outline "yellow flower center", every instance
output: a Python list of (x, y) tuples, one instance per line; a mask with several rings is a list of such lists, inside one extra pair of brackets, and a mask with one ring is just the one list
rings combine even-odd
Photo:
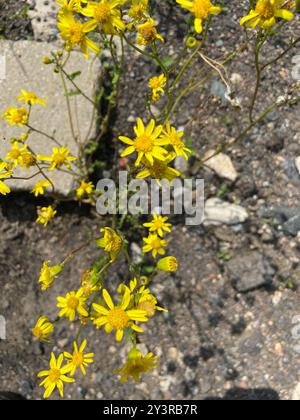
[(157, 220), (153, 222), (153, 224), (156, 229), (160, 229), (164, 227), (164, 223), (161, 219), (157, 219)]
[(70, 28), (69, 31), (69, 39), (71, 43), (75, 45), (80, 44), (85, 35), (82, 28), (82, 24), (79, 22), (74, 22)]
[(143, 39), (148, 43), (149, 43), (153, 42), (156, 38), (157, 32), (154, 26), (149, 24), (145, 25), (139, 30), (139, 31)]
[(15, 160), (17, 160), (21, 155), (21, 151), (20, 153), (19, 149), (12, 149), (10, 153), (11, 158)]
[(59, 369), (51, 369), (49, 375), (48, 380), (49, 378), (49, 381), (53, 383), (57, 383), (60, 379), (61, 375), (61, 373)]
[(156, 238), (151, 241), (151, 245), (152, 249), (156, 249), (157, 250), (161, 248), (161, 242), (159, 238)]
[(25, 153), (27, 154), (24, 154), (22, 158), (23, 162), (26, 167), (34, 166), (36, 162), (36, 158), (30, 153)]
[(116, 329), (124, 329), (128, 325), (129, 319), (128, 315), (127, 314), (123, 309), (117, 307), (110, 310), (107, 316), (107, 320), (108, 322), (111, 326), (112, 327)]
[(255, 11), (261, 16), (266, 19), (269, 19), (273, 17), (274, 15), (274, 9), (269, 0), (259, 0), (256, 6), (256, 7)]
[(102, 24), (107, 22), (110, 20), (111, 16), (111, 9), (109, 5), (107, 4), (99, 4), (95, 10), (94, 13), (94, 17), (98, 22)]
[(211, 4), (210, 0), (194, 0), (194, 9), (195, 17), (199, 19), (205, 19), (208, 17), (210, 8), (211, 8)]
[(79, 304), (79, 299), (75, 297), (70, 297), (67, 302), (67, 306), (68, 308), (73, 310), (77, 308)]
[(57, 166), (62, 166), (64, 164), (65, 160), (65, 156), (63, 154), (59, 153), (58, 153), (53, 156), (53, 160)]
[(75, 366), (79, 366), (83, 364), (84, 362), (84, 357), (82, 353), (78, 352), (79, 353), (74, 354), (72, 358), (72, 362)]
[(146, 135), (147, 134), (142, 134), (136, 138), (134, 146), (135, 146), (136, 151), (140, 153), (140, 152), (144, 153), (151, 152), (153, 148), (153, 141), (150, 136)]
[(170, 135), (170, 141), (173, 146), (179, 149), (183, 149), (184, 148), (184, 144), (183, 143), (180, 139), (177, 133)]
[(156, 311), (155, 304), (150, 298), (149, 300), (145, 300), (139, 303), (137, 307), (140, 310), (142, 310), (147, 312), (147, 316), (150, 317), (154, 316)]

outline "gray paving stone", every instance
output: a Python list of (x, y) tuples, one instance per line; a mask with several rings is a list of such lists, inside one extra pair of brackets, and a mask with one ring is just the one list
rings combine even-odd
[[(76, 156), (78, 152), (78, 145), (73, 138), (68, 120), (66, 101), (61, 84), (60, 75), (53, 72), (53, 66), (42, 64), (42, 56), (49, 55), (52, 50), (56, 49), (54, 44), (28, 41), (13, 42), (9, 41), (0, 41), (0, 56), (5, 57), (6, 64), (5, 79), (0, 81), (0, 116), (10, 106), (21, 106), (17, 99), (21, 88), (35, 92), (39, 97), (47, 99), (47, 107), (35, 105), (30, 118), (30, 125), (44, 132), (51, 134), (55, 133), (56, 138), (70, 149), (72, 154)], [(81, 70), (81, 75), (75, 80), (79, 87), (90, 97), (92, 96), (93, 86), (96, 82), (99, 71), (99, 63), (92, 60), (86, 60), (81, 53), (73, 52), (66, 68), (69, 73)], [(70, 97), (72, 112), (75, 116), (75, 132), (80, 134), (81, 141), (86, 138), (89, 129), (93, 105), (80, 95)], [(12, 146), (7, 139), (18, 136), (24, 132), (24, 127), (10, 127), (6, 121), (0, 120), (0, 157), (4, 158)], [(68, 196), (74, 187), (74, 181), (73, 177), (58, 171), (49, 172), (58, 192)], [(51, 154), (52, 148), (56, 144), (42, 136), (34, 133), (30, 136), (29, 144), (37, 154)], [(39, 179), (37, 177), (31, 180), (11, 180), (7, 182), (13, 190), (31, 190), (33, 186)], [(29, 176), (34, 171), (17, 168), (16, 176)], [(93, 127), (90, 138), (95, 135), (95, 127)]]

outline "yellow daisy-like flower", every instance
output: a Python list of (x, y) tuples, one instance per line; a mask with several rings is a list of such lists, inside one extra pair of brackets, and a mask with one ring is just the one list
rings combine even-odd
[[(294, 15), (289, 8), (289, 3), (284, 0), (258, 0), (255, 9), (251, 9), (248, 15), (242, 18), (240, 22), (241, 26), (242, 25), (246, 24), (247, 27), (253, 28), (259, 26), (264, 29), (268, 29), (275, 25), (278, 19), (283, 19), (289, 21), (293, 19)], [(295, 4), (292, 2), (292, 6)]]
[(16, 125), (21, 126), (27, 124), (28, 120), (29, 113), (28, 112), (25, 108), (19, 108), (11, 107), (6, 110), (2, 116), (2, 119), (7, 119), (8, 123), (12, 126)]
[(156, 29), (156, 25), (153, 19), (152, 18), (148, 18), (148, 20), (144, 23), (137, 26), (138, 35), (136, 40), (137, 44), (145, 46), (150, 45), (157, 40), (158, 40), (164, 43), (164, 38), (160, 35), (158, 33)]
[(57, 307), (62, 308), (58, 315), (61, 317), (65, 316), (72, 322), (74, 320), (77, 313), (87, 318), (89, 312), (85, 309), (86, 297), (83, 296), (83, 290), (79, 289), (77, 292), (73, 291), (67, 293), (66, 297), (58, 297), (57, 300), (58, 302)]
[(157, 306), (157, 301), (156, 297), (152, 294), (151, 294), (149, 289), (145, 289), (143, 286), (139, 292), (138, 291), (137, 298), (137, 302), (136, 309), (143, 310), (147, 312), (147, 316), (150, 318), (154, 316), (157, 310), (158, 311), (162, 311), (167, 312), (169, 311), (161, 307)]
[(42, 224), (46, 227), (50, 221), (54, 218), (57, 213), (57, 211), (53, 209), (52, 205), (47, 207), (38, 207), (38, 217), (36, 220), (36, 222)]
[(5, 195), (9, 194), (11, 191), (9, 187), (2, 181), (2, 179), (9, 178), (12, 174), (12, 172), (8, 169), (11, 169), (11, 165), (5, 162), (0, 162), (0, 194)]
[(174, 272), (178, 270), (178, 260), (174, 257), (165, 257), (158, 262), (157, 267), (158, 270), (168, 272)]
[(124, 331), (127, 327), (137, 332), (143, 332), (143, 329), (135, 324), (135, 322), (148, 322), (147, 314), (146, 311), (134, 309), (129, 310), (127, 309), (130, 303), (131, 299), (131, 295), (129, 289), (126, 289), (121, 302), (119, 306), (115, 306), (107, 290), (105, 288), (103, 291), (103, 297), (108, 307), (108, 309), (101, 305), (97, 304), (93, 304), (93, 307), (100, 316), (94, 319), (94, 324), (99, 328), (105, 325), (105, 332), (110, 333), (114, 330), (116, 330), (116, 340), (120, 342), (123, 339)]
[(91, 195), (95, 188), (92, 182), (87, 182), (83, 180), (82, 179), (80, 186), (76, 191), (76, 195), (78, 199), (82, 198), (85, 195)]
[(125, 157), (133, 153), (137, 152), (138, 156), (135, 165), (139, 166), (144, 156), (149, 161), (152, 166), (154, 163), (154, 159), (157, 159), (163, 161), (165, 160), (168, 153), (162, 146), (166, 145), (166, 141), (161, 139), (160, 136), (162, 132), (163, 127), (159, 125), (157, 128), (155, 122), (153, 118), (147, 127), (144, 126), (143, 122), (140, 118), (137, 120), (137, 124), (134, 128), (136, 136), (133, 140), (129, 138), (124, 136), (120, 136), (119, 139), (125, 144), (130, 145), (123, 152), (120, 157)]
[(136, 179), (144, 179), (150, 177), (158, 182), (159, 185), (161, 185), (161, 181), (164, 180), (168, 181), (170, 183), (181, 175), (181, 173), (175, 169), (168, 166), (174, 159), (176, 155), (172, 156), (168, 156), (165, 161), (161, 161), (156, 159), (155, 158), (152, 166), (146, 159), (142, 159), (142, 164), (146, 167), (136, 175)]
[(162, 74), (160, 76), (156, 76), (151, 78), (148, 83), (149, 86), (152, 92), (152, 100), (153, 102), (157, 102), (160, 98), (161, 94), (164, 94), (165, 92), (164, 88), (165, 88), (167, 81), (166, 75)]
[(97, 22), (93, 21), (89, 21), (85, 23), (83, 23), (78, 20), (76, 20), (71, 12), (63, 12), (58, 15), (59, 20), (58, 27), (60, 34), (62, 38), (66, 43), (66, 48), (68, 51), (72, 50), (75, 46), (79, 46), (84, 56), (88, 58), (89, 53), (89, 49), (99, 55), (100, 50), (98, 46), (92, 41), (88, 38), (87, 34), (90, 32), (95, 30), (97, 26)]
[(26, 144), (21, 147), (19, 147), (19, 144), (17, 140), (16, 142), (14, 142), (12, 147), (10, 151), (6, 156), (6, 160), (11, 161), (14, 165), (16, 167), (20, 164), (22, 163), (22, 157), (25, 150), (26, 152), (27, 146)]
[(86, 8), (82, 9), (81, 13), (86, 16), (92, 18), (91, 22), (97, 26), (100, 25), (101, 30), (106, 34), (115, 34), (117, 29), (121, 31), (124, 31), (126, 27), (125, 23), (121, 20), (121, 13), (119, 7), (125, 2), (122, 0), (100, 0), (99, 2), (89, 1)]
[(135, 382), (139, 381), (141, 375), (153, 370), (154, 368), (158, 366), (157, 360), (157, 356), (154, 356), (153, 353), (149, 353), (144, 357), (141, 352), (133, 347), (128, 356), (128, 359), (122, 368), (115, 370), (115, 374), (116, 373), (121, 375), (121, 382), (123, 383), (127, 382), (129, 377), (132, 377)]
[(64, 360), (63, 353), (56, 360), (54, 353), (52, 353), (50, 363), (50, 369), (45, 371), (41, 371), (38, 375), (38, 377), (47, 377), (41, 382), (40, 386), (45, 388), (44, 398), (46, 399), (50, 397), (55, 389), (57, 388), (62, 398), (64, 395), (64, 382), (69, 383), (74, 383), (76, 380), (67, 376), (66, 375), (70, 369), (66, 366), (62, 367), (62, 364)]
[(86, 377), (86, 369), (85, 369), (89, 364), (93, 363), (94, 353), (90, 353), (84, 354), (84, 350), (85, 350), (87, 344), (87, 340), (85, 339), (79, 348), (78, 347), (76, 342), (73, 343), (74, 349), (74, 353), (72, 354), (65, 352), (64, 354), (65, 358), (70, 362), (66, 365), (66, 368), (69, 368), (70, 375), (73, 377), (79, 367), (81, 371)]
[(44, 180), (37, 182), (33, 189), (32, 188), (32, 192), (37, 198), (40, 195), (44, 195), (45, 193), (46, 188), (50, 187), (51, 185), (51, 184), (48, 180), (42, 181)]
[(37, 159), (34, 154), (28, 151), (28, 152), (23, 153), (21, 157), (20, 164), (23, 167), (27, 168), (27, 169), (36, 165), (37, 161)]
[(176, 156), (183, 156), (187, 161), (188, 159), (188, 153), (191, 153), (191, 150), (185, 146), (184, 142), (182, 140), (183, 135), (184, 137), (184, 132), (177, 132), (175, 128), (171, 126), (169, 122), (166, 123), (166, 128), (163, 130), (162, 135), (162, 139), (164, 139), (168, 144), (172, 146), (176, 154)]
[(108, 227), (106, 227), (99, 230), (104, 233), (104, 237), (97, 240), (97, 245), (102, 248), (107, 252), (109, 253), (112, 261), (116, 259), (117, 254), (121, 251), (123, 245), (123, 241), (121, 237), (117, 232), (112, 229)]
[(56, 0), (58, 4), (61, 8), (58, 13), (60, 15), (66, 12), (74, 12), (81, 13), (82, 8), (82, 4), (86, 4), (87, 2), (87, 0)]
[(50, 337), (54, 330), (54, 325), (49, 321), (47, 317), (43, 316), (38, 319), (38, 320), (35, 326), (32, 330), (32, 335), (33, 333), (34, 337), (41, 341), (49, 342), (50, 341)]
[(52, 285), (55, 279), (61, 272), (63, 268), (63, 266), (62, 265), (58, 265), (50, 267), (49, 265), (50, 261), (45, 261), (47, 262), (44, 262), (41, 270), (39, 279), (38, 281), (41, 285), (41, 290), (44, 291), (50, 288)]
[(29, 92), (23, 89), (21, 89), (21, 94), (18, 98), (19, 101), (23, 101), (25, 105), (26, 104), (29, 104), (27, 105), (32, 106), (36, 104), (40, 104), (44, 106), (46, 105), (46, 100), (44, 99), (38, 98), (36, 94), (33, 92)]
[(161, 238), (156, 234), (150, 234), (148, 238), (142, 238), (145, 243), (145, 244), (143, 248), (143, 252), (146, 253), (152, 252), (152, 257), (156, 258), (158, 254), (161, 255), (165, 255), (166, 252), (164, 248), (168, 247), (168, 242), (165, 240)]
[(195, 29), (198, 34), (202, 33), (203, 27), (203, 21), (207, 19), (211, 14), (216, 15), (220, 13), (222, 9), (213, 5), (210, 0), (176, 0), (178, 4), (179, 4), (190, 12), (194, 14), (195, 18), (194, 23)]
[(155, 213), (154, 212), (153, 219), (150, 223), (145, 223), (143, 226), (150, 229), (148, 230), (151, 232), (157, 232), (159, 236), (163, 237), (164, 236), (164, 232), (171, 232), (171, 231), (170, 227), (173, 226), (169, 223), (167, 223), (168, 219), (168, 217), (159, 216)]
[(128, 13), (129, 17), (133, 18), (135, 21), (139, 22), (146, 18), (148, 12), (149, 4), (149, 0), (132, 0), (132, 3)]
[(71, 167), (70, 162), (76, 161), (76, 157), (72, 156), (70, 156), (70, 151), (68, 148), (64, 147), (56, 148), (58, 147), (53, 147), (52, 150), (53, 154), (50, 156), (38, 155), (37, 158), (44, 161), (48, 161), (52, 163), (51, 164), (48, 169), (50, 170), (54, 170), (56, 168), (60, 168), (64, 166), (68, 169), (72, 168)]

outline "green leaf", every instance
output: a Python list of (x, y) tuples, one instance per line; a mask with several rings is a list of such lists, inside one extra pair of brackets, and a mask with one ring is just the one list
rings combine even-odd
[(73, 73), (68, 76), (69, 79), (73, 81), (79, 76), (81, 75), (81, 71), (77, 71)]

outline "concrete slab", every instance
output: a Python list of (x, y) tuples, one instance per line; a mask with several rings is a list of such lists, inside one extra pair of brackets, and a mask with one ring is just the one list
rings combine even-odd
[[(39, 97), (47, 99), (47, 107), (37, 105), (33, 108), (30, 120), (30, 125), (52, 135), (55, 131), (55, 137), (64, 145), (70, 149), (72, 154), (76, 156), (79, 148), (72, 135), (68, 119), (66, 100), (62, 88), (60, 75), (53, 72), (53, 66), (42, 64), (42, 58), (57, 48), (52, 43), (40, 43), (29, 41), (0, 41), (0, 55), (6, 59), (1, 61), (6, 63), (4, 74), (5, 78), (0, 80), (0, 116), (10, 106), (20, 105), (17, 99), (22, 88), (36, 93)], [(94, 84), (96, 83), (100, 68), (99, 61), (93, 63), (93, 60), (86, 60), (81, 53), (73, 52), (66, 68), (69, 73), (81, 71), (81, 75), (76, 78), (76, 83), (88, 96), (92, 98)], [(70, 97), (72, 113), (75, 117), (75, 130), (82, 142), (86, 137), (89, 129), (93, 107), (91, 103), (80, 95)], [(0, 120), (0, 157), (4, 158), (11, 146), (7, 139), (21, 135), (25, 130), (21, 127), (10, 127), (6, 121)], [(74, 187), (73, 177), (57, 171), (50, 171), (50, 175), (55, 183), (58, 192), (68, 196)], [(52, 147), (56, 145), (52, 141), (34, 132), (30, 137), (29, 144), (37, 154), (51, 154)], [(7, 182), (13, 190), (31, 190), (33, 186), (40, 179), (36, 177), (31, 180), (12, 180)], [(17, 169), (16, 176), (29, 176), (34, 170)], [(90, 133), (90, 139), (95, 135), (95, 126)]]

